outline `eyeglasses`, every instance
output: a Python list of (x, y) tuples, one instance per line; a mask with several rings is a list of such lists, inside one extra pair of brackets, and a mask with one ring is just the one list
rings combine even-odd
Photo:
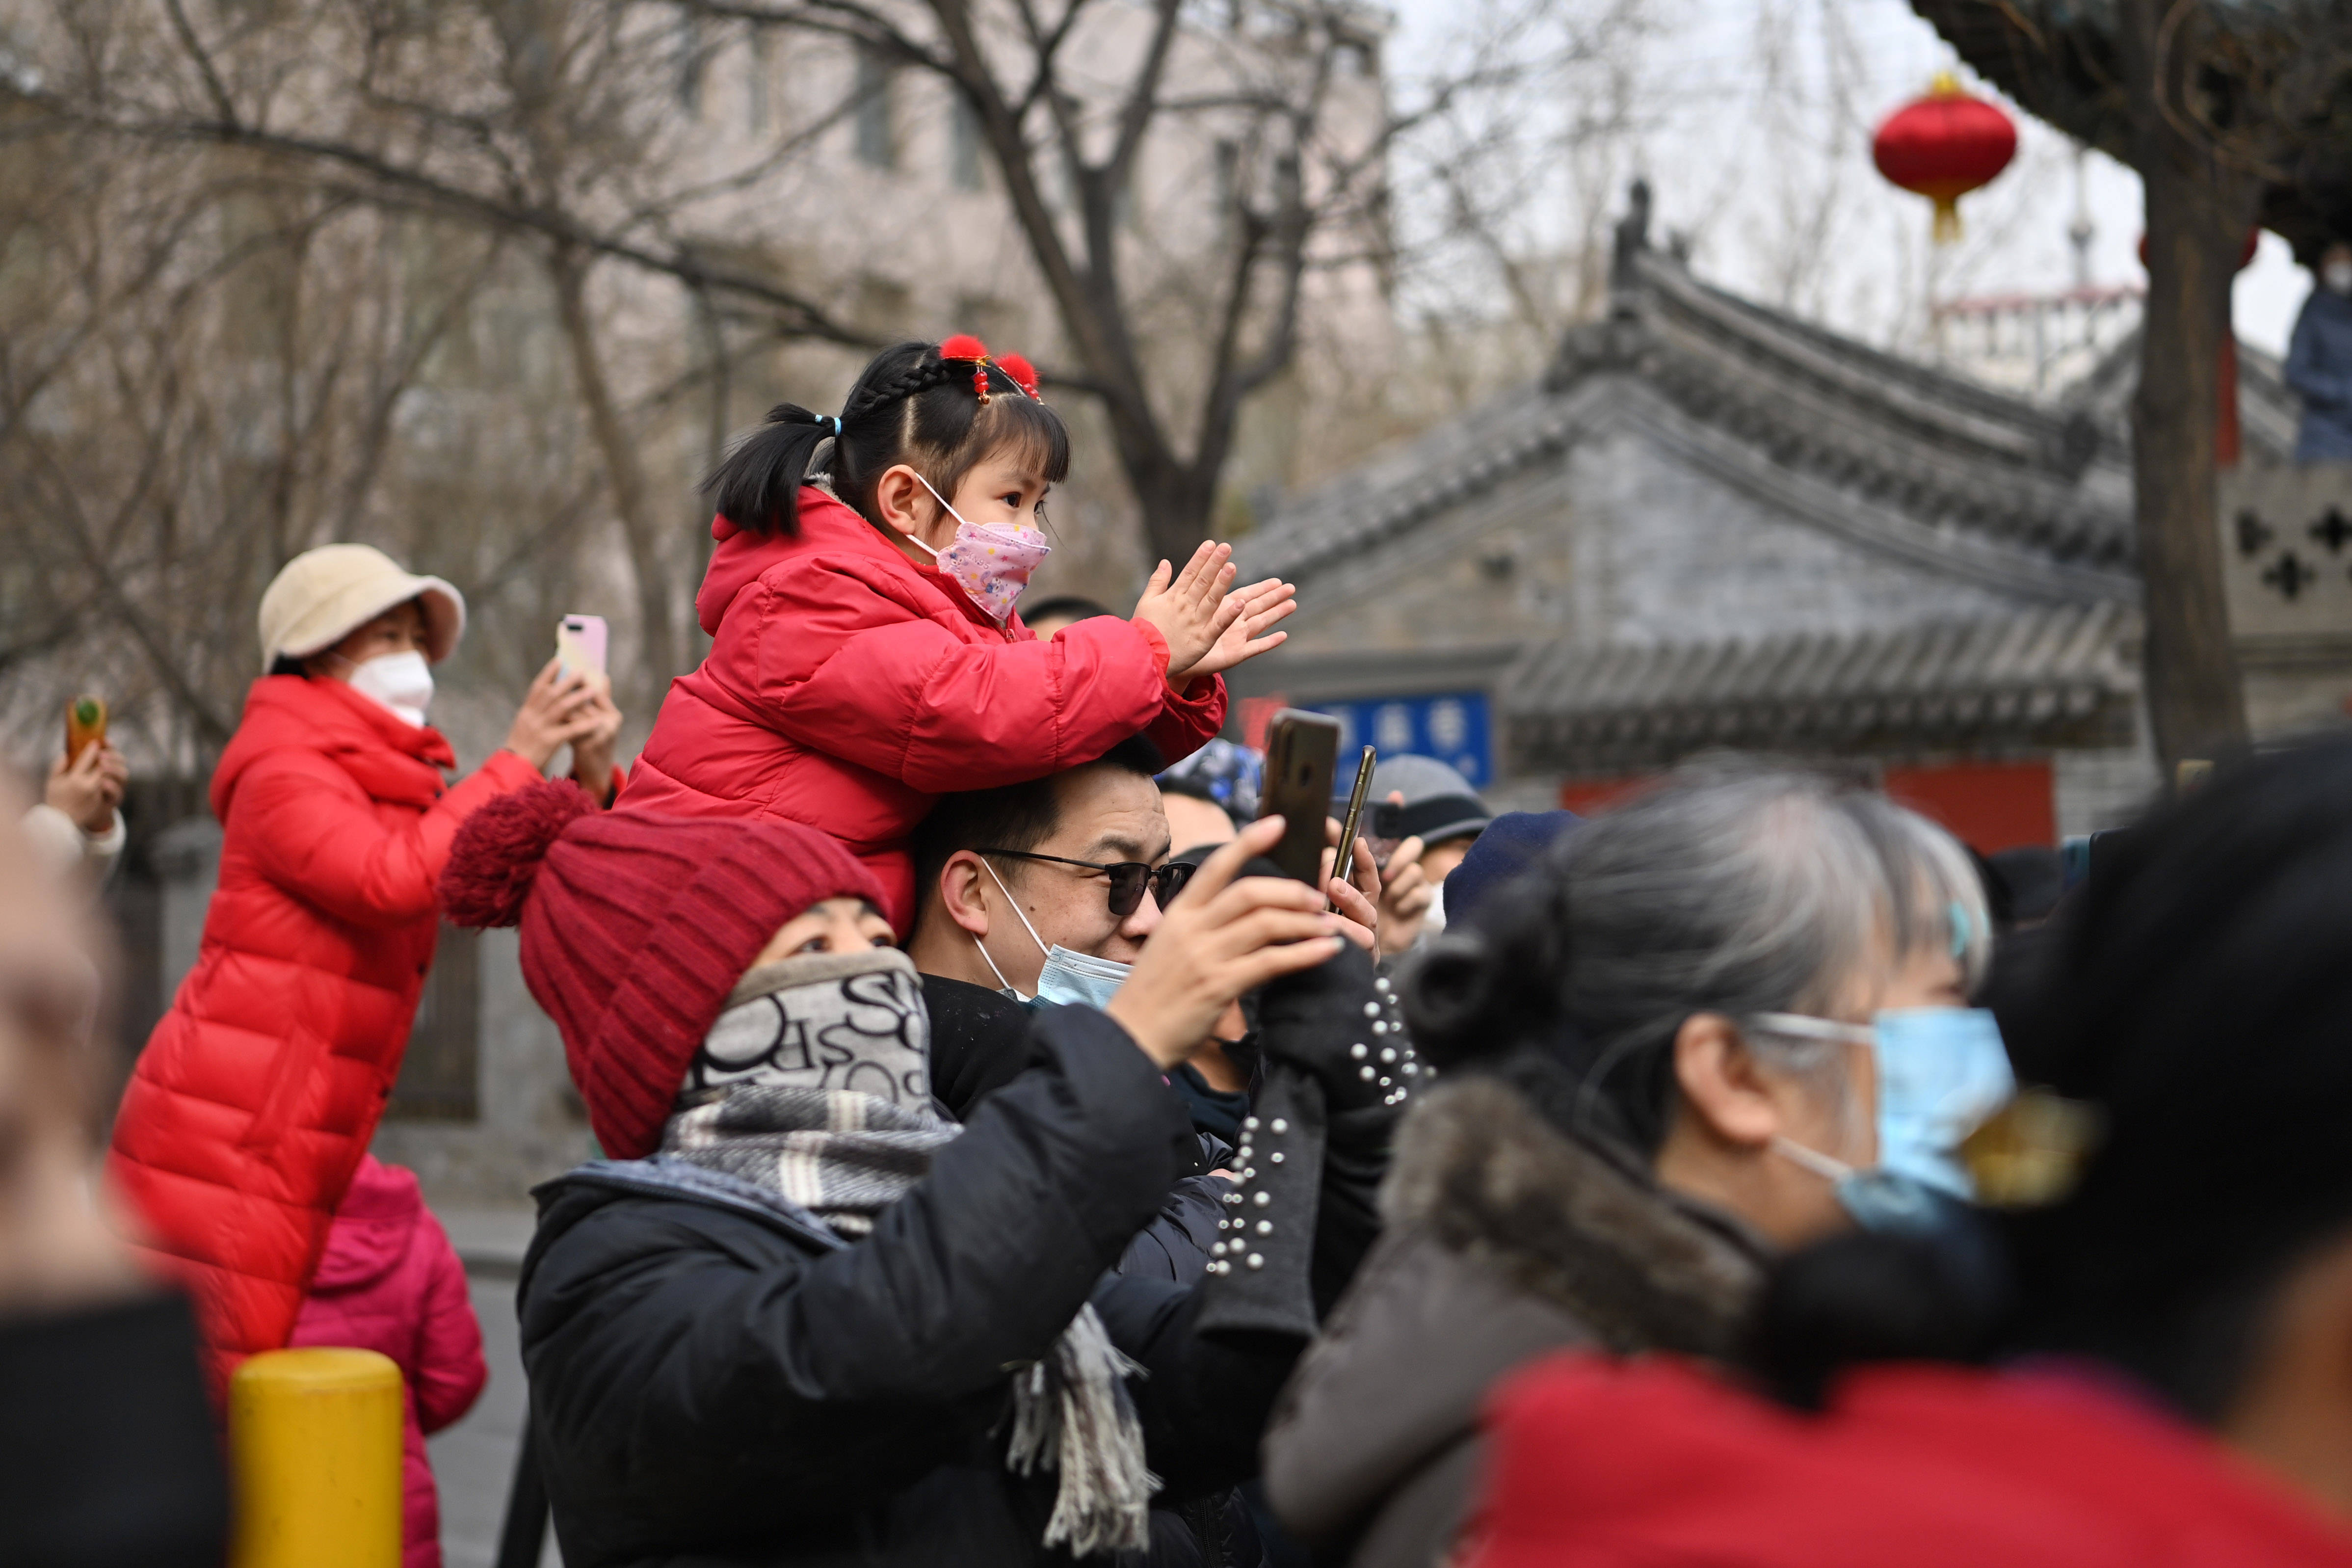
[(1068, 865), (1103, 873), (1108, 880), (1109, 911), (1121, 921), (1132, 915), (1139, 906), (1146, 886), (1150, 887), (1159, 906), (1164, 910), (1184, 886), (1197, 868), (1189, 862), (1175, 861), (1155, 868), (1144, 862), (1094, 863), (1067, 858), (1027, 852), (983, 848), (977, 853), (1019, 859)]

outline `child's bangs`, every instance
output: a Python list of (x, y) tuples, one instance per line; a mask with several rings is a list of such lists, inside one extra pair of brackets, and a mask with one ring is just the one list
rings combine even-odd
[(1070, 445), (1066, 426), (1053, 408), (1022, 395), (999, 393), (977, 411), (967, 446), (965, 469), (986, 459), (1008, 459), (1055, 485), (1066, 480), (1070, 464)]

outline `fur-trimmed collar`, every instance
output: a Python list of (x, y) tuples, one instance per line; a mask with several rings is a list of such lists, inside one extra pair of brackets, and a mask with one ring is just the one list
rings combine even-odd
[(1663, 1192), (1630, 1154), (1559, 1131), (1523, 1093), (1496, 1077), (1465, 1074), (1424, 1093), (1401, 1129), (1393, 1163), (1381, 1196), (1388, 1225), (1423, 1227), (1446, 1247), (1498, 1268), (1522, 1289), (1568, 1308), (1609, 1349), (1622, 1353), (1655, 1348), (1719, 1357), (1727, 1354), (1762, 1277), (1765, 1246), (1738, 1222)]

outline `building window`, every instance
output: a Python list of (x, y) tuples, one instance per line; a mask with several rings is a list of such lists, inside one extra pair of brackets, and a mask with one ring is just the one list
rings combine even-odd
[(471, 1121), (478, 1118), (479, 932), (443, 924), (435, 961), (425, 985), (404, 1061), (384, 1113), (396, 1119)]
[(894, 108), (895, 67), (877, 51), (861, 48), (857, 56), (854, 127), (856, 157), (872, 168), (887, 170), (897, 167), (897, 142)]
[(982, 189), (982, 128), (977, 112), (961, 92), (952, 92), (950, 99), (950, 174), (954, 187), (970, 193)]

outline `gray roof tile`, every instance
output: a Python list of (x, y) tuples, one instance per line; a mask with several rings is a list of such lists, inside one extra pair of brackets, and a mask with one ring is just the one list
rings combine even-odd
[[(1238, 550), (1247, 574), (1300, 577), (1412, 526), (1553, 455), (1599, 423), (1669, 408), (1748, 448), (1756, 464), (1864, 499), (1885, 514), (1889, 536), (1927, 530), (1958, 562), (1996, 552), (2030, 576), (2038, 563), (2078, 584), (2059, 597), (2131, 597), (2136, 573), (2126, 436), (2107, 409), (2034, 403), (1883, 352), (1697, 282), (1677, 260), (1642, 248), (1613, 297), (1611, 317), (1571, 331), (1548, 375), (1372, 457), (1356, 469), (1290, 501)], [(1628, 381), (1645, 388), (1645, 396), (1626, 397)]]
[(2128, 742), (2138, 681), (2130, 649), (2138, 634), (2137, 613), (2116, 604), (2057, 606), (1992, 618), (1930, 622), (1897, 628), (1705, 644), (1581, 644), (1567, 639), (1531, 647), (1504, 678), (1498, 693), (1514, 763), (1528, 772), (1610, 773), (1661, 765), (1711, 745), (1803, 752), (1975, 751)]

